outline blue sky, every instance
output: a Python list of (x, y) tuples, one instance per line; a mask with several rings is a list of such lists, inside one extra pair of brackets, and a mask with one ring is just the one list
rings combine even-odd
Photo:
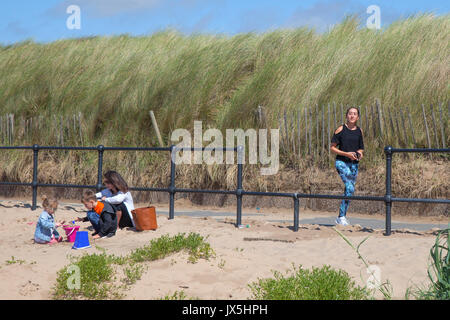
[[(376, 5), (380, 8), (382, 29), (394, 21), (418, 13), (432, 12), (437, 15), (449, 14), (449, 0), (405, 1), (370, 0), (303, 0), (239, 0), (90, 0), (1, 0), (0, 5), (0, 43), (9, 44), (30, 39), (39, 42), (48, 42), (66, 38), (102, 35), (116, 35), (120, 34), (145, 35), (169, 28), (175, 29), (186, 34), (199, 33), (225, 34), (232, 35), (245, 32), (264, 32), (279, 28), (293, 28), (303, 26), (311, 27), (321, 32), (338, 23), (348, 14), (357, 14), (364, 22), (371, 15), (365, 12), (370, 5)], [(66, 23), (70, 15), (66, 11), (70, 5), (76, 5), (80, 8), (81, 28), (72, 30), (67, 28)]]

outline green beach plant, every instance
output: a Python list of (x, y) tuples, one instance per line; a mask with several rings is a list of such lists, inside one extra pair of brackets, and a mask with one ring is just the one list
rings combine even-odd
[(183, 291), (185, 290), (179, 290), (181, 291), (176, 291), (172, 294), (167, 294), (162, 298), (158, 299), (161, 300), (199, 300), (199, 298), (197, 297), (190, 297)]
[[(110, 255), (103, 254), (94, 254), (86, 255), (76, 258), (72, 257), (70, 265), (65, 267), (58, 272), (56, 285), (54, 286), (53, 298), (58, 300), (65, 299), (77, 299), (81, 298), (88, 299), (101, 299), (116, 298), (120, 297), (119, 293), (119, 288), (112, 283), (114, 276), (113, 260)], [(69, 271), (69, 266), (76, 265), (80, 271), (80, 288), (69, 288), (68, 283), (72, 274)]]
[[(209, 259), (215, 255), (213, 250), (201, 235), (195, 233), (191, 233), (186, 236), (185, 233), (180, 233), (173, 236), (164, 235), (156, 239), (151, 240), (149, 245), (136, 249), (126, 256), (118, 256), (106, 254), (106, 249), (97, 247), (103, 253), (99, 254), (86, 254), (80, 257), (70, 257), (71, 264), (58, 271), (56, 283), (53, 289), (53, 298), (58, 300), (71, 299), (119, 299), (123, 297), (123, 291), (129, 286), (134, 284), (141, 278), (147, 266), (142, 263), (164, 258), (172, 254), (185, 250), (189, 253), (188, 262), (195, 263), (200, 259)], [(74, 266), (79, 270), (79, 289), (68, 284), (73, 276), (71, 271)], [(125, 277), (119, 280), (123, 285), (116, 284), (119, 271), (121, 268)]]
[(129, 255), (129, 259), (135, 263), (155, 260), (164, 258), (169, 255), (184, 250), (188, 251), (189, 255), (188, 261), (194, 263), (198, 261), (198, 259), (208, 259), (215, 256), (215, 254), (209, 243), (205, 242), (204, 237), (196, 233), (189, 233), (186, 237), (186, 233), (180, 233), (174, 236), (164, 235), (157, 239), (151, 240), (149, 245), (136, 249)]
[(432, 261), (431, 265), (428, 271), (428, 275), (431, 282), (432, 283), (430, 292), (426, 295), (440, 300), (450, 300), (450, 256), (449, 252), (450, 242), (450, 227), (439, 232), (434, 245), (430, 250), (430, 254)]
[(277, 271), (273, 271), (274, 278), (259, 279), (249, 285), (250, 290), (252, 295), (251, 299), (262, 300), (365, 300), (370, 298), (369, 291), (356, 285), (349, 275), (344, 270), (336, 270), (327, 265), (320, 268), (314, 267), (310, 270), (304, 269), (300, 265), (297, 269), (294, 265), (293, 270), (285, 275)]
[(435, 243), (430, 250), (430, 259), (431, 261), (427, 271), (430, 283), (428, 288), (421, 288), (417, 286), (413, 288), (409, 288), (405, 295), (406, 299), (413, 297), (420, 300), (450, 300), (450, 256), (449, 252), (450, 242), (450, 223), (448, 228), (439, 231), (436, 237)]

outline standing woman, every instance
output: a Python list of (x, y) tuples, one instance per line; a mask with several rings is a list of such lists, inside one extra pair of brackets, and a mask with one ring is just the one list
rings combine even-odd
[(130, 227), (135, 227), (131, 212), (134, 208), (133, 199), (130, 192), (129, 192), (127, 183), (121, 176), (120, 174), (115, 171), (109, 171), (104, 174), (105, 179), (104, 184), (110, 192), (110, 194), (105, 190), (97, 194), (97, 197), (103, 201), (111, 204), (116, 211), (118, 224), (117, 227), (119, 228)]
[[(354, 194), (356, 180), (358, 173), (359, 162), (363, 157), (364, 146), (362, 130), (356, 124), (359, 119), (359, 108), (351, 107), (346, 112), (346, 123), (336, 129), (331, 140), (331, 151), (336, 154), (335, 167), (345, 186), (344, 196), (350, 196)], [(340, 205), (338, 218), (336, 218), (336, 224), (345, 225), (343, 226), (349, 225), (346, 215), (350, 200), (343, 199)]]

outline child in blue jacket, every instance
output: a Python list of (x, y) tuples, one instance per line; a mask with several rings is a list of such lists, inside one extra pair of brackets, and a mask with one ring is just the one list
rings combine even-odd
[(34, 238), (35, 243), (46, 244), (51, 244), (63, 241), (62, 235), (61, 237), (56, 229), (66, 222), (62, 221), (61, 223), (55, 223), (54, 215), (57, 209), (58, 205), (58, 201), (55, 199), (50, 199), (43, 195), (42, 201), (43, 200), (42, 207), (43, 205), (44, 210), (39, 217), (39, 219), (36, 226)]

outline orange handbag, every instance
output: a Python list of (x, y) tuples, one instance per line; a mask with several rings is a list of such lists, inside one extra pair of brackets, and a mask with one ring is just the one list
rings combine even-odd
[(142, 231), (145, 230), (156, 230), (157, 228), (156, 211), (154, 206), (149, 206), (151, 207), (139, 208), (135, 209), (131, 211), (133, 216), (133, 219), (135, 224), (136, 230)]

